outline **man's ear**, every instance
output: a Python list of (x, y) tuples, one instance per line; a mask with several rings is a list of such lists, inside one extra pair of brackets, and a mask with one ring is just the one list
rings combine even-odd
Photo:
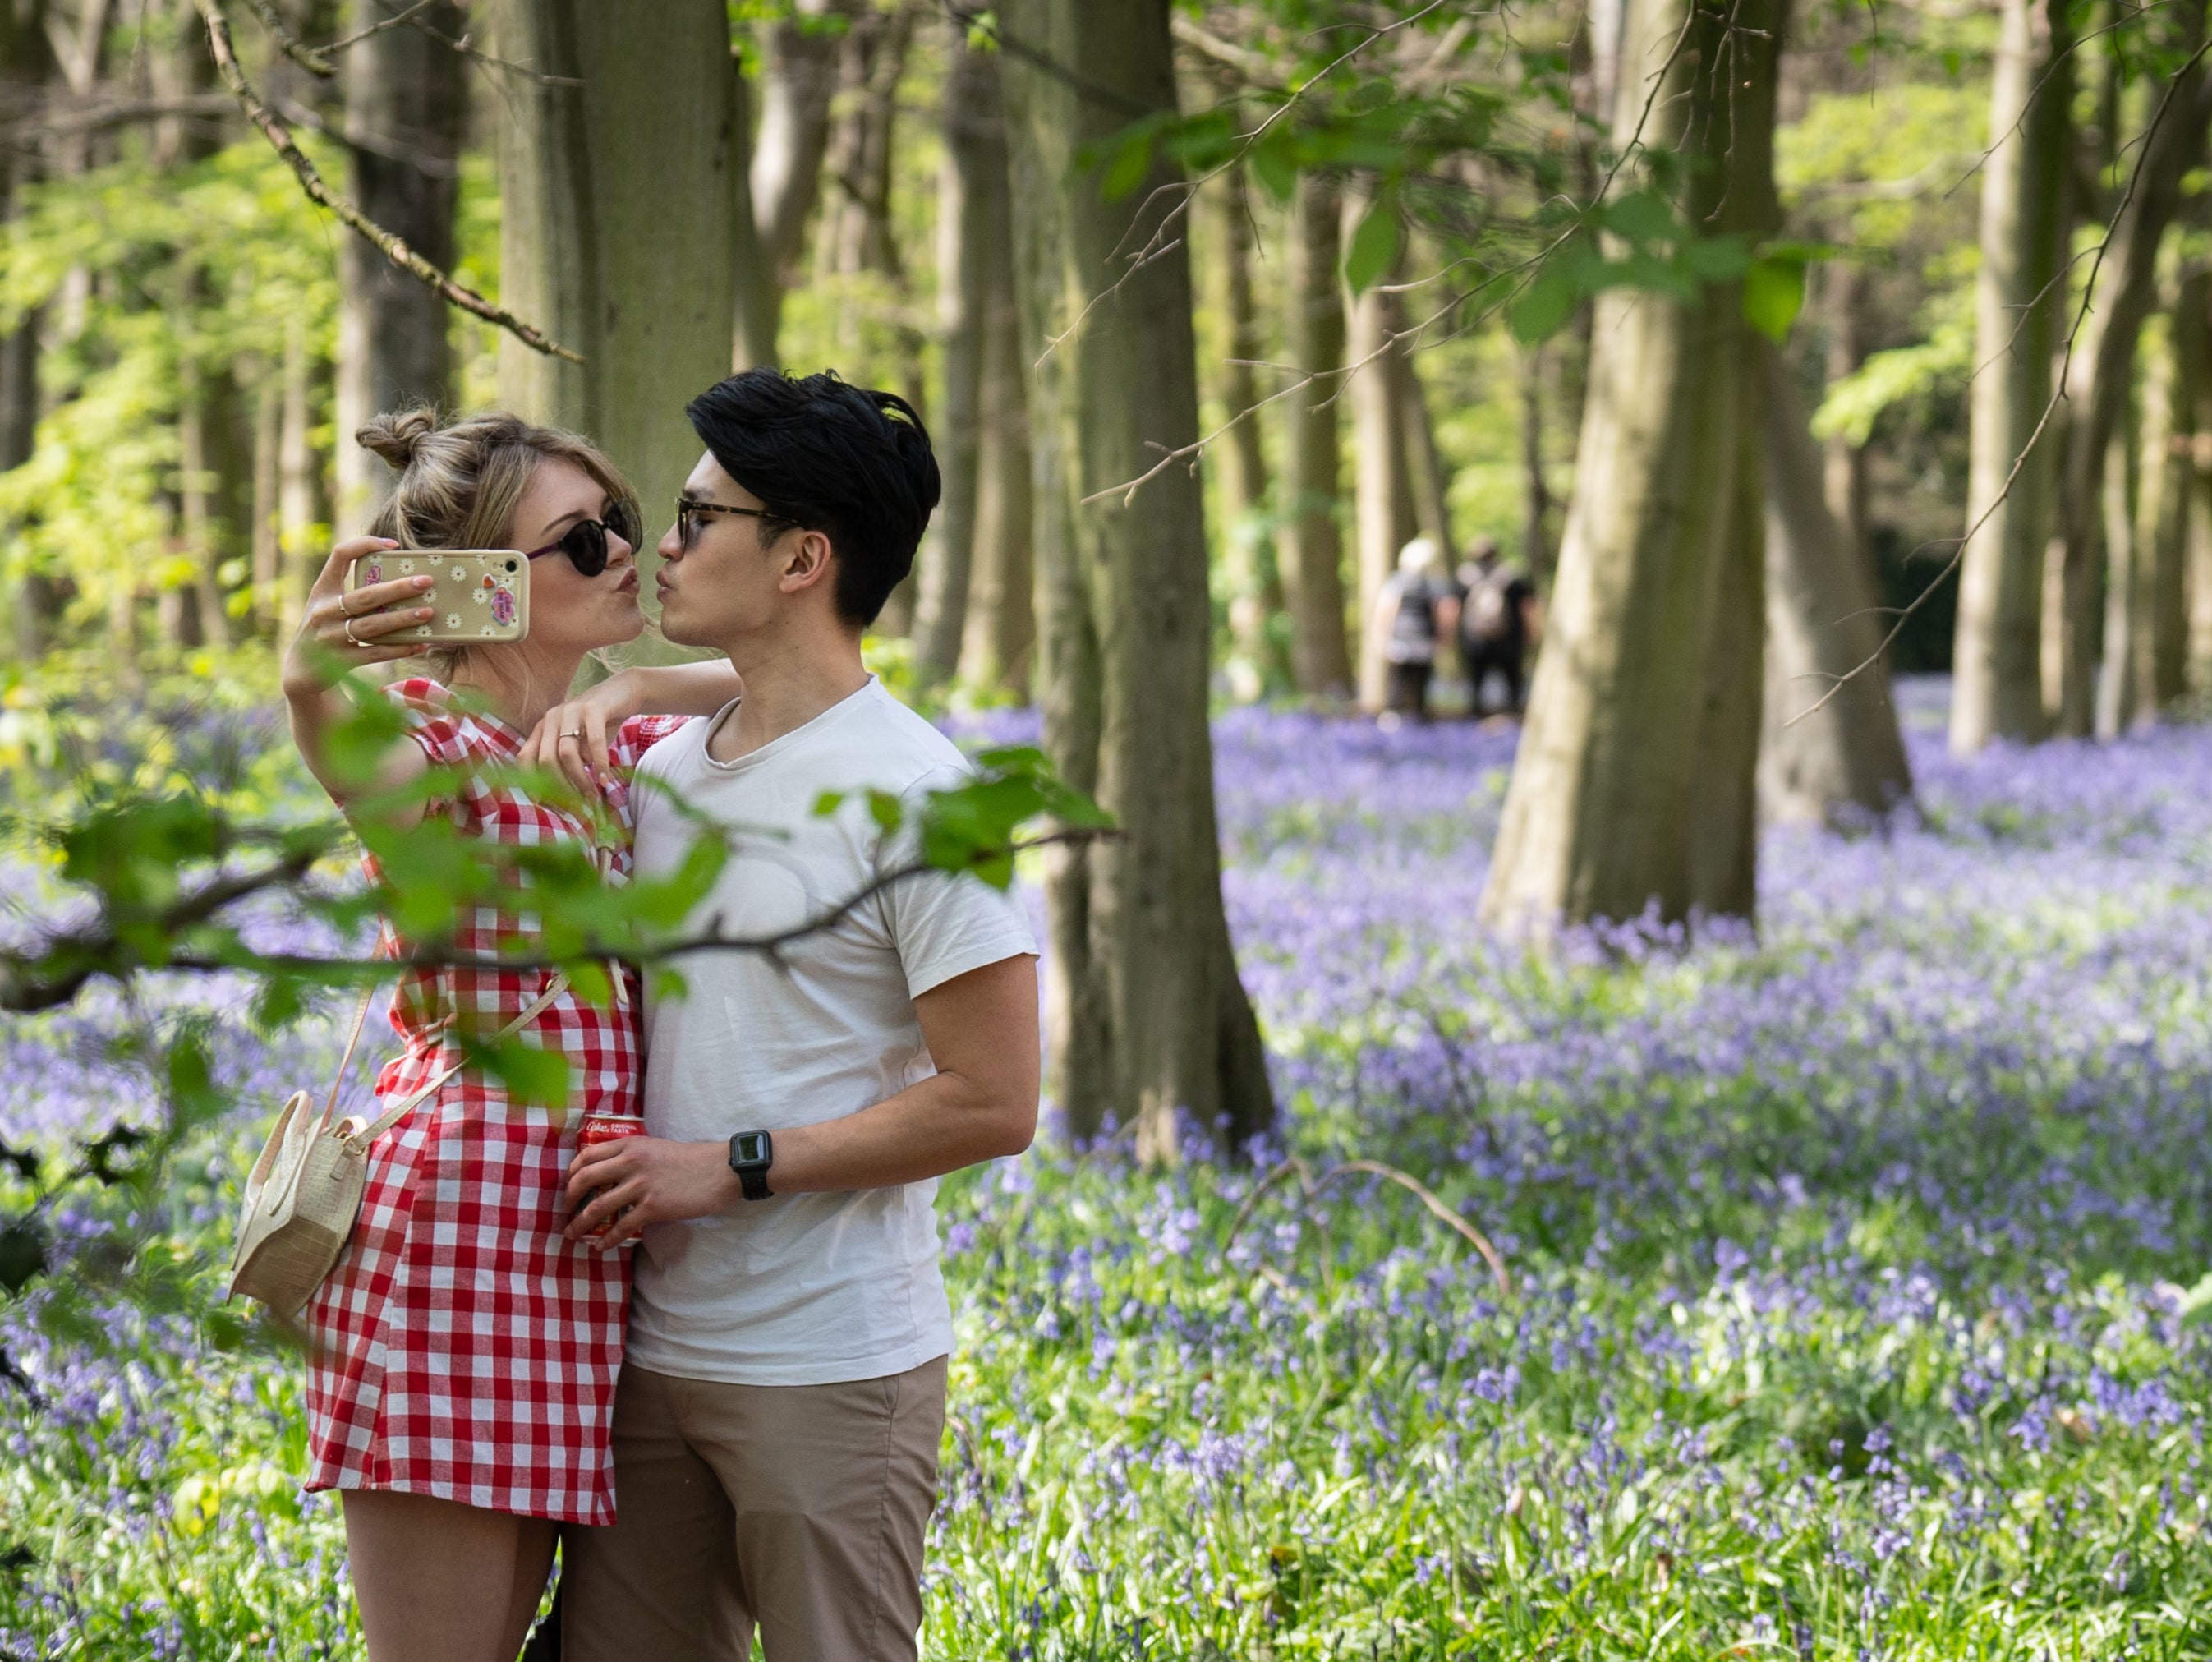
[(824, 581), (830, 568), (833, 549), (827, 534), (818, 530), (803, 527), (791, 541), (779, 587), (786, 594), (797, 594)]

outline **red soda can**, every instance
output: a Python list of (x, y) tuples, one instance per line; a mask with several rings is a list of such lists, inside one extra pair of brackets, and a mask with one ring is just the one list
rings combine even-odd
[[(647, 1135), (644, 1122), (640, 1115), (592, 1111), (585, 1116), (579, 1135), (579, 1150)], [(605, 1226), (593, 1233), (595, 1238), (605, 1233)]]

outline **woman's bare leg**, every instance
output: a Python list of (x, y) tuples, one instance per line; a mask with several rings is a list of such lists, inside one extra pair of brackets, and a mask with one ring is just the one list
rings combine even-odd
[(371, 1662), (513, 1662), (537, 1603), (537, 1590), (530, 1592), (525, 1609), (523, 1590), (534, 1563), (539, 1590), (551, 1555), (551, 1524), (414, 1494), (347, 1491), (343, 1497), (352, 1578)]

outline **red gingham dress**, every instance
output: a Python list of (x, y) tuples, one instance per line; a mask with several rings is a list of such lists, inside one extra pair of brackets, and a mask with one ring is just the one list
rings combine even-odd
[[(377, 1139), (370, 1150), (360, 1221), (332, 1272), (307, 1306), (310, 1489), (389, 1490), (428, 1495), (501, 1512), (602, 1526), (616, 1518), (607, 1439), (623, 1348), (629, 1274), (629, 1257), (565, 1241), (564, 1178), (584, 1112), (638, 1111), (641, 1062), (639, 988), (633, 973), (611, 1010), (563, 993), (524, 1031), (529, 1042), (565, 1050), (577, 1086), (564, 1112), (509, 1105), (501, 1085), (465, 1069)], [(519, 1015), (549, 984), (544, 973), (444, 970), (405, 975), (392, 1001), (391, 1021), (407, 1047), (379, 1074), (379, 1098), (406, 1096), (458, 1058), (444, 1032), (464, 1008), (487, 1036)], [(443, 685), (415, 679), (389, 687), (432, 764), (462, 767), (514, 763), (524, 738), (495, 718), (459, 710)], [(471, 780), (446, 809), (459, 829), (516, 845), (591, 836), (580, 819), (512, 788)], [(629, 773), (643, 751), (685, 718), (647, 715), (625, 721), (612, 748), (617, 773), (601, 789), (625, 837), (602, 858), (618, 879), (630, 871)], [(454, 936), (460, 950), (490, 953), (523, 932), (514, 913), (477, 907)]]

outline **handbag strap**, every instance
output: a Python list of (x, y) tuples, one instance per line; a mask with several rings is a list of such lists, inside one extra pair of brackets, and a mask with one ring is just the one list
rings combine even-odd
[(374, 989), (373, 985), (363, 989), (345, 1050), (334, 1076), (329, 1095), (319, 1123), (325, 1125), (331, 1123), (339, 1096), (359, 1041), (364, 1030), (366, 1019), (372, 1002)]
[[(433, 1095), (467, 1063), (465, 1056), (439, 1073), (432, 1081), (354, 1133), (347, 1139), (363, 1148), (425, 1099)], [(496, 1044), (520, 1032), (567, 989), (568, 978), (564, 971), (556, 973), (543, 993), (495, 1035), (489, 1043)]]

